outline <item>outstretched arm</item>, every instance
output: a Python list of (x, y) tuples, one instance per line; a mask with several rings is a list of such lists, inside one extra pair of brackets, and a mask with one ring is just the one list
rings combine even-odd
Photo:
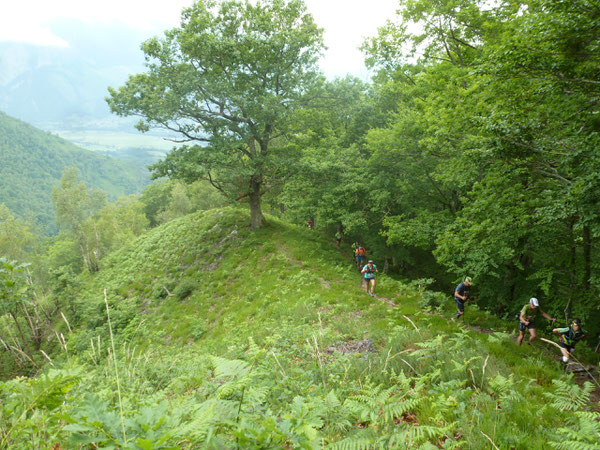
[(546, 313), (542, 310), (540, 310), (541, 314), (547, 319), (552, 322), (555, 322), (556, 320), (556, 319), (551, 317)]

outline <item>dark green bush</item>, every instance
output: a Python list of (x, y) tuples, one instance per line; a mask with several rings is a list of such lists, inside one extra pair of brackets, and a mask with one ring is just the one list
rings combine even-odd
[(177, 287), (173, 290), (173, 294), (177, 299), (182, 300), (186, 298), (200, 286), (197, 280), (190, 278), (184, 278)]

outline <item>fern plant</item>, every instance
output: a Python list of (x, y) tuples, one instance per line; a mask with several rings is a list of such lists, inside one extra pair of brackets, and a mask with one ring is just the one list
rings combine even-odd
[(557, 439), (549, 442), (552, 447), (559, 450), (595, 450), (600, 449), (600, 413), (596, 412), (588, 412), (578, 411), (569, 419), (570, 427), (562, 427), (557, 430)]
[[(19, 378), (0, 384), (0, 448), (14, 447), (23, 443), (25, 436), (29, 436), (30, 442), (38, 440), (43, 441), (45, 430), (58, 423), (60, 410), (68, 394), (80, 380), (80, 374), (76, 372), (71, 372), (56, 370), (52, 370), (37, 378), (27, 379)], [(40, 424), (44, 424), (44, 428), (39, 428)]]
[(556, 379), (552, 381), (555, 388), (554, 392), (545, 392), (544, 396), (551, 400), (551, 406), (552, 406), (562, 411), (576, 411), (585, 407), (588, 403), (591, 393), (594, 389), (594, 385), (589, 382), (585, 382), (582, 388), (574, 383), (568, 383), (567, 381), (560, 379)]

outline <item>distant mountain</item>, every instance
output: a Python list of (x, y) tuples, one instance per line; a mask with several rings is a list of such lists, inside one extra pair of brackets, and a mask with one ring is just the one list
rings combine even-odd
[(68, 43), (67, 47), (42, 46), (18, 42), (0, 42), (0, 110), (43, 129), (90, 129), (96, 124), (103, 128), (131, 130), (132, 120), (112, 116), (105, 101), (108, 86), (120, 86), (130, 74), (142, 71), (143, 55), (139, 47), (141, 42), (149, 37), (122, 24), (92, 25), (69, 19), (54, 20), (50, 25), (53, 33)]
[(0, 203), (5, 203), (11, 211), (21, 216), (33, 215), (40, 224), (47, 226), (50, 231), (55, 230), (55, 218), (51, 197), (52, 186), (58, 183), (65, 167), (75, 166), (79, 171), (80, 179), (90, 187), (102, 189), (112, 201), (121, 195), (139, 192), (149, 179), (147, 168), (136, 167), (124, 162), (77, 147), (67, 141), (0, 112)]

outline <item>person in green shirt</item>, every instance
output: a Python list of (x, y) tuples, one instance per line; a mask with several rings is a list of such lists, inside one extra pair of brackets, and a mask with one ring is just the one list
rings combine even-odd
[(559, 345), (561, 348), (562, 358), (563, 364), (568, 364), (569, 358), (574, 351), (576, 343), (585, 337), (586, 333), (582, 328), (580, 319), (574, 319), (569, 327), (559, 328), (552, 329), (553, 333), (559, 336)]
[(337, 242), (337, 246), (339, 249), (343, 236), (343, 235), (341, 231), (339, 231), (335, 233), (335, 238)]
[(533, 297), (528, 301), (530, 302), (523, 307), (519, 316), (519, 328), (520, 334), (518, 340), (518, 344), (521, 345), (525, 334), (525, 330), (528, 329), (530, 334), (529, 343), (533, 342), (536, 338), (536, 326), (535, 321), (539, 314), (543, 315), (544, 317), (552, 322), (556, 322), (556, 318), (552, 318), (539, 307), (539, 302), (537, 298)]
[(358, 241), (355, 241), (351, 246), (353, 257), (353, 259), (356, 265), (357, 255), (357, 250), (359, 246), (360, 245)]

